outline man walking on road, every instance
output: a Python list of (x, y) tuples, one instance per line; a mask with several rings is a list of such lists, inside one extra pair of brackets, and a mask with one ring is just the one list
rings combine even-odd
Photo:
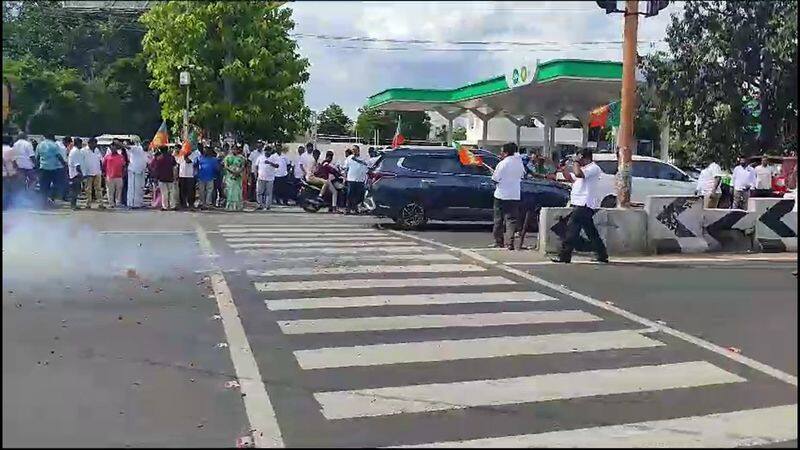
[(608, 262), (607, 250), (593, 222), (593, 216), (600, 207), (599, 192), (598, 186), (601, 173), (599, 166), (592, 161), (592, 149), (585, 148), (580, 151), (580, 156), (578, 160), (573, 159), (573, 170), (571, 174), (565, 167), (561, 168), (563, 175), (569, 180), (573, 181), (570, 199), (572, 210), (569, 216), (566, 234), (558, 258), (553, 258), (553, 262), (570, 263), (573, 251), (580, 237), (580, 231), (584, 230), (595, 250), (597, 262)]
[(62, 173), (62, 169), (67, 167), (67, 163), (58, 146), (55, 142), (54, 134), (50, 133), (45, 135), (45, 139), (36, 147), (36, 154), (39, 162), (40, 176), (40, 190), (48, 206), (53, 206), (56, 198), (60, 192), (61, 186), (60, 177)]
[(360, 149), (356, 144), (353, 148), (353, 154), (349, 156), (345, 162), (344, 167), (346, 171), (347, 193), (346, 214), (353, 214), (358, 212), (358, 205), (364, 200), (365, 184), (367, 180), (368, 167), (367, 162), (360, 159)]
[(105, 170), (108, 202), (110, 208), (115, 208), (121, 205), (123, 181), (123, 177), (125, 170), (125, 157), (119, 151), (117, 144), (112, 144), (110, 148), (111, 153), (105, 156), (103, 160), (103, 165)]
[(81, 190), (83, 178), (83, 169), (84, 165), (83, 158), (84, 154), (81, 150), (82, 146), (82, 141), (79, 137), (74, 140), (74, 148), (69, 152), (68, 159), (68, 174), (70, 181), (70, 203), (72, 210), (78, 210), (77, 201)]
[(203, 156), (199, 157), (197, 176), (199, 191), (199, 207), (202, 210), (215, 206), (214, 198), (215, 190), (215, 181), (220, 171), (220, 163), (214, 152), (210, 147), (206, 147)]
[(13, 153), (15, 158), (15, 162), (25, 182), (25, 189), (29, 191), (35, 187), (36, 180), (34, 155), (34, 149), (31, 143), (27, 139), (25, 132), (21, 132), (17, 135), (17, 139), (13, 146)]
[(521, 194), (521, 182), (526, 173), (521, 157), (517, 154), (517, 145), (511, 142), (503, 145), (501, 152), (502, 159), (498, 164), (492, 176), (493, 181), (497, 182), (494, 194), (493, 236), (496, 243), (492, 246), (500, 249), (504, 246), (510, 250), (514, 250), (514, 236), (517, 226), (517, 219)]
[(97, 201), (99, 209), (106, 209), (103, 203), (102, 180), (102, 155), (97, 145), (97, 140), (93, 137), (88, 140), (88, 147), (81, 148), (83, 166), (82, 169), (84, 175), (85, 185), (86, 207), (90, 208), (93, 201)]
[(179, 155), (177, 159), (179, 166), (179, 180), (178, 184), (179, 196), (179, 207), (182, 209), (194, 209), (195, 193), (196, 188), (195, 183), (194, 165), (200, 154), (197, 149), (192, 149), (188, 155)]
[(261, 154), (255, 162), (255, 166), (257, 170), (256, 193), (256, 198), (258, 205), (257, 210), (269, 210), (271, 207), (276, 170), (279, 166), (279, 162), (277, 154), (267, 147)]
[(732, 181), (734, 192), (732, 209), (739, 209), (746, 210), (748, 206), (749, 195), (751, 188), (755, 185), (756, 181), (755, 171), (747, 163), (747, 159), (743, 156), (739, 158), (739, 164), (734, 169), (732, 173)]
[(161, 196), (161, 207), (162, 211), (171, 210), (175, 210), (177, 206), (178, 195), (175, 180), (175, 168), (177, 163), (174, 157), (166, 147), (162, 147), (154, 159), (151, 163), (151, 170), (158, 183)]

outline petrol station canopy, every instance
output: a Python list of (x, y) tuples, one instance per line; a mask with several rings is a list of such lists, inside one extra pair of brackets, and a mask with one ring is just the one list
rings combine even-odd
[(502, 114), (517, 126), (517, 132), (532, 117), (545, 124), (546, 140), (553, 135), (556, 121), (566, 114), (573, 114), (580, 120), (584, 128), (584, 135), (588, 136), (588, 117), (590, 112), (596, 108), (620, 99), (622, 72), (622, 62), (567, 59), (557, 59), (530, 65), (522, 64), (502, 75), (449, 90), (431, 89), (391, 88), (368, 97), (366, 108), (394, 111), (436, 111), (448, 120), (448, 140), (451, 141), (453, 119), (469, 111), (484, 122), (483, 132), (485, 140), (489, 119)]

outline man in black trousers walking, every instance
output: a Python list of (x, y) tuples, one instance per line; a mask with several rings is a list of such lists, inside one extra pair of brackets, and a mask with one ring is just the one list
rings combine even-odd
[(562, 172), (566, 179), (573, 181), (571, 192), (570, 201), (572, 208), (567, 224), (566, 236), (564, 240), (558, 257), (553, 259), (554, 262), (565, 263), (570, 263), (573, 251), (580, 238), (580, 231), (584, 230), (596, 254), (596, 262), (608, 262), (607, 250), (593, 222), (593, 216), (600, 207), (599, 191), (598, 186), (601, 173), (600, 167), (592, 161), (592, 149), (584, 148), (573, 158), (571, 174), (567, 169), (566, 165), (562, 168)]

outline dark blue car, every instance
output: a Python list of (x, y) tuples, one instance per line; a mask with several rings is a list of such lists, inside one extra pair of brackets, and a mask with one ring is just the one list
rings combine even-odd
[[(465, 166), (460, 163), (455, 149), (438, 147), (402, 147), (384, 153), (376, 163), (369, 179), (366, 205), (375, 215), (392, 218), (400, 227), (408, 229), (422, 227), (428, 220), (491, 221), (493, 214), (493, 194), (495, 187), (490, 170), (482, 166)], [(569, 199), (569, 188), (555, 181), (533, 178), (522, 180), (522, 211), (534, 211), (536, 227), (538, 223), (538, 210), (542, 207), (564, 207)], [(499, 157), (487, 151), (478, 150), (476, 154), (482, 156), (484, 163), (493, 168), (498, 164)]]

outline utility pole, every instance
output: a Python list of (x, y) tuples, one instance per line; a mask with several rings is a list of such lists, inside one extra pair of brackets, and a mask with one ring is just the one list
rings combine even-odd
[(186, 105), (184, 113), (183, 122), (183, 136), (184, 140), (188, 140), (189, 132), (189, 117), (190, 95), (189, 87), (190, 85), (190, 75), (188, 71), (182, 71), (179, 78), (180, 80), (180, 85), (186, 86)]
[(616, 182), (617, 197), (619, 207), (624, 208), (630, 207), (631, 188), (631, 164), (634, 141), (634, 122), (636, 107), (636, 79), (638, 18), (640, 14), (650, 18), (669, 5), (669, 0), (647, 0), (646, 12), (639, 14), (639, 2), (635, 0), (626, 0), (624, 11), (617, 8), (617, 1), (611, 0), (597, 0), (598, 6), (606, 11), (606, 14), (624, 12), (623, 61), (623, 70), (621, 94), (620, 125), (617, 141), (618, 155), (618, 168)]
[(624, 18), (623, 57), (623, 70), (621, 96), (619, 146), (617, 184), (617, 191), (618, 205), (623, 208), (630, 208), (631, 186), (632, 147), (634, 143), (634, 119), (636, 107), (636, 86), (635, 73), (637, 61), (638, 0), (627, 0)]

